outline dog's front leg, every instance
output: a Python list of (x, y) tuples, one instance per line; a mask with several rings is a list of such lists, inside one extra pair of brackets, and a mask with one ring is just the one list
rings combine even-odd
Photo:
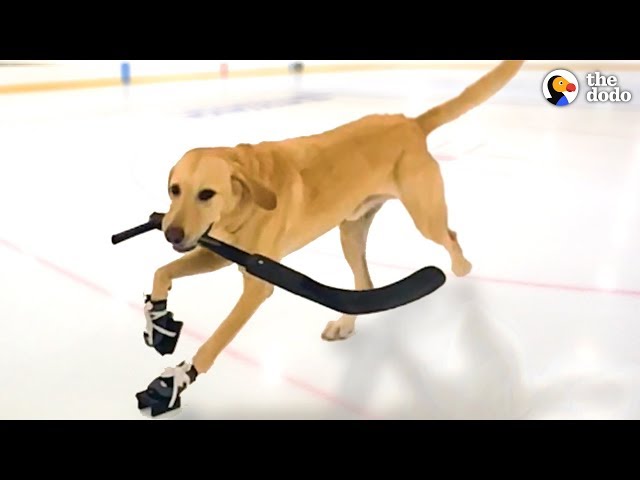
[(197, 376), (208, 371), (221, 351), (227, 346), (265, 300), (272, 294), (274, 287), (256, 278), (244, 273), (244, 288), (240, 298), (233, 310), (213, 334), (199, 349), (193, 358), (192, 363), (182, 362), (175, 367), (167, 368), (162, 375), (153, 380), (145, 391), (140, 392), (136, 395), (139, 409), (150, 408), (152, 417), (175, 409), (181, 406), (180, 394), (191, 384), (195, 381)]
[(273, 292), (274, 286), (243, 272), (243, 291), (237, 303), (231, 312), (212, 335), (199, 349), (193, 358), (193, 364), (198, 374), (207, 372), (223, 349), (227, 346), (262, 304)]
[(173, 353), (177, 344), (182, 326), (182, 322), (174, 321), (172, 312), (167, 310), (167, 298), (173, 280), (178, 278), (211, 272), (227, 266), (230, 262), (214, 253), (202, 248), (199, 248), (158, 269), (154, 276), (152, 294), (146, 296), (144, 309), (146, 321), (144, 336), (145, 343), (163, 355)]
[(197, 247), (195, 250), (186, 254), (180, 258), (167, 264), (160, 268), (155, 272), (151, 297), (152, 301), (159, 301), (166, 300), (173, 280), (184, 277), (200, 274), (212, 272), (231, 264), (231, 262), (216, 254), (202, 247)]

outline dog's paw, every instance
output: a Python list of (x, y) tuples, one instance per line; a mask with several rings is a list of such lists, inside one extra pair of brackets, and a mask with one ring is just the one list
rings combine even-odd
[(170, 354), (174, 352), (179, 338), (183, 323), (173, 319), (173, 314), (167, 310), (167, 304), (166, 300), (153, 302), (148, 294), (145, 298), (144, 310), (146, 322), (146, 328), (143, 336), (146, 344), (154, 349), (162, 355)]
[(335, 321), (330, 321), (325, 328), (321, 335), (321, 339), (329, 341), (345, 340), (355, 334), (355, 319), (348, 317), (342, 317)]
[(452, 270), (455, 275), (459, 277), (463, 277), (467, 275), (472, 271), (472, 264), (468, 260), (464, 259), (457, 263), (452, 265)]

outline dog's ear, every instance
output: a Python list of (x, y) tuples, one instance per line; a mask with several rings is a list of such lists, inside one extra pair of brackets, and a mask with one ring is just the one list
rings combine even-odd
[(234, 189), (238, 187), (245, 189), (249, 194), (255, 203), (260, 207), (266, 210), (272, 210), (276, 208), (277, 204), (277, 198), (274, 192), (259, 182), (237, 171), (232, 174), (232, 182), (234, 185)]
[(169, 192), (169, 189), (171, 185), (173, 173), (175, 168), (175, 166), (171, 168), (168, 176), (167, 187), (167, 192)]

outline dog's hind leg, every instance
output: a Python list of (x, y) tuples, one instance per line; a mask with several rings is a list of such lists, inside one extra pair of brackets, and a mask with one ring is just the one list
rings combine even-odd
[(451, 269), (456, 276), (465, 276), (471, 271), (472, 265), (464, 256), (458, 241), (456, 232), (449, 229), (448, 222), (448, 213), (444, 193), (444, 184), (439, 165), (427, 151), (413, 156), (407, 156), (400, 161), (397, 167), (397, 184), (400, 191), (400, 199), (410, 215), (415, 225), (423, 236), (446, 248), (451, 258)]
[[(363, 290), (373, 288), (366, 260), (366, 243), (370, 226), (376, 214), (383, 205), (379, 204), (369, 210), (357, 220), (345, 220), (339, 225), (342, 250), (354, 276), (356, 290)], [(345, 314), (337, 320), (329, 322), (321, 335), (322, 339), (329, 341), (342, 340), (348, 338), (354, 333), (356, 316)]]

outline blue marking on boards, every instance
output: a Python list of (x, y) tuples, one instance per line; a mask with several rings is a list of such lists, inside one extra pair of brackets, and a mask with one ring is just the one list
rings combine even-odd
[(128, 62), (125, 62), (121, 63), (121, 80), (122, 84), (127, 85), (129, 85), (131, 80), (131, 72), (130, 65)]

